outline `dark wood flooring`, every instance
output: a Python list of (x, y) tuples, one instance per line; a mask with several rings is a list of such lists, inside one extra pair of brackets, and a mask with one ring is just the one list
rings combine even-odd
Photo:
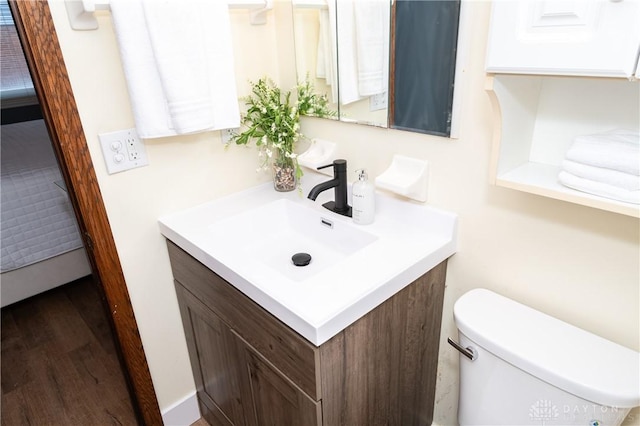
[(1, 426), (40, 425), (133, 425), (137, 424), (115, 349), (105, 312), (93, 280), (88, 277), (3, 308), (1, 312)]

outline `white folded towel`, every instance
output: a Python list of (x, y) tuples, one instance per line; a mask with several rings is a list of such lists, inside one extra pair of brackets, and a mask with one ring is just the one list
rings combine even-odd
[(239, 107), (237, 97), (227, 2), (212, 1), (208, 2), (171, 0), (159, 1), (124, 0), (110, 0), (112, 15), (137, 131), (141, 138), (151, 138), (238, 127), (240, 123)]
[(579, 191), (619, 201), (636, 204), (640, 204), (640, 190), (627, 190), (600, 182), (591, 181), (591, 180), (578, 177), (565, 171), (561, 171), (559, 174), (558, 179), (561, 184)]
[(387, 92), (388, 80), (389, 53), (390, 17), (390, 5), (388, 0), (369, 0), (365, 1), (355, 1), (354, 7), (356, 34), (358, 82), (358, 91), (360, 96), (370, 96)]
[(606, 184), (628, 190), (640, 190), (640, 176), (615, 170), (592, 166), (575, 162), (570, 160), (564, 160), (562, 163), (562, 170), (578, 177)]
[(620, 129), (598, 134), (581, 136), (576, 137), (566, 154), (566, 159), (583, 164), (615, 170), (635, 175), (640, 175), (640, 132), (632, 130), (627, 130)]

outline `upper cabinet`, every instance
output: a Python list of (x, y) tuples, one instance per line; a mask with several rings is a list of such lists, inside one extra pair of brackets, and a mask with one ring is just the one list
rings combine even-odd
[(486, 67), (488, 72), (502, 73), (614, 77), (639, 78), (638, 55), (640, 47), (640, 2), (632, 0), (577, 0), (573, 1), (555, 0), (494, 1), (489, 39)]
[(611, 0), (537, 0), (493, 1), (486, 62), (487, 77), (486, 88), (494, 107), (495, 126), (490, 181), (496, 185), (634, 217), (640, 217), (640, 205), (634, 202), (638, 195), (639, 176), (624, 176), (634, 183), (622, 192), (597, 178), (586, 180), (585, 168), (589, 176), (602, 171), (582, 167), (579, 185), (566, 181), (566, 156), (577, 138), (621, 129), (637, 132), (640, 126), (640, 71), (638, 60), (640, 49), (640, 0)]

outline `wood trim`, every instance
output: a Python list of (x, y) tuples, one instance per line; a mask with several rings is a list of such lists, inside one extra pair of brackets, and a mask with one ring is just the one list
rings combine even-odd
[(147, 425), (162, 425), (162, 419), (120, 262), (77, 108), (47, 1), (24, 1), (10, 0), (10, 5), (47, 126), (80, 228), (94, 274), (104, 294), (121, 359), (140, 421)]
[(395, 45), (396, 25), (396, 3), (395, 1), (391, 3), (390, 24), (390, 38), (389, 43), (390, 51), (388, 95), (388, 107), (387, 118), (388, 128), (392, 128), (394, 124), (395, 110), (395, 59), (396, 49)]

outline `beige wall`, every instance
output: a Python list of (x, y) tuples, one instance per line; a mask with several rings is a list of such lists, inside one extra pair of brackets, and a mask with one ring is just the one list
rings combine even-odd
[[(218, 131), (191, 136), (144, 140), (150, 165), (114, 175), (107, 174), (97, 134), (134, 127), (125, 81), (109, 12), (98, 12), (99, 27), (98, 31), (72, 31), (69, 26), (64, 3), (51, 0), (50, 6), (87, 140), (119, 254), (161, 409), (167, 409), (195, 390), (175, 294), (165, 243), (157, 224), (157, 217), (266, 181), (268, 176), (254, 172), (259, 163), (255, 151), (240, 147), (233, 147), (225, 151)], [(292, 72), (279, 74), (279, 60), (293, 55), (278, 51), (273, 12), (268, 15), (269, 23), (263, 26), (250, 26), (248, 11), (231, 11), (231, 19), (239, 96), (248, 95), (249, 81), (266, 75), (291, 86)]]
[[(457, 394), (457, 355), (446, 343), (446, 336), (457, 336), (452, 318), (452, 303), (469, 288), (486, 287), (633, 349), (640, 350), (639, 286), (640, 280), (639, 220), (488, 185), (493, 113), (484, 88), (484, 53), (489, 11), (487, 2), (468, 2), (473, 19), (466, 31), (472, 36), (468, 62), (461, 77), (465, 86), (460, 117), (460, 138), (455, 140), (315, 119), (304, 119), (302, 129), (308, 135), (338, 142), (340, 155), (348, 160), (350, 171), (364, 166), (372, 177), (384, 170), (396, 152), (430, 161), (429, 203), (459, 214), (459, 251), (450, 259), (444, 309), (436, 401), (436, 423), (444, 425), (456, 424)], [(97, 134), (134, 126), (108, 12), (99, 14), (100, 30), (89, 32), (71, 32), (62, 2), (50, 2), (61, 44), (136, 315), (161, 408), (167, 409), (194, 389), (165, 247), (156, 223), (159, 216), (251, 186), (267, 178), (254, 172), (257, 162), (254, 151), (235, 147), (225, 152), (218, 133), (144, 141), (151, 165), (115, 175), (107, 176)], [(246, 80), (268, 74), (281, 81), (291, 81), (291, 72), (278, 77), (278, 60), (289, 57), (272, 25), (251, 27), (247, 15), (234, 13), (232, 24), (240, 94), (246, 94)]]

